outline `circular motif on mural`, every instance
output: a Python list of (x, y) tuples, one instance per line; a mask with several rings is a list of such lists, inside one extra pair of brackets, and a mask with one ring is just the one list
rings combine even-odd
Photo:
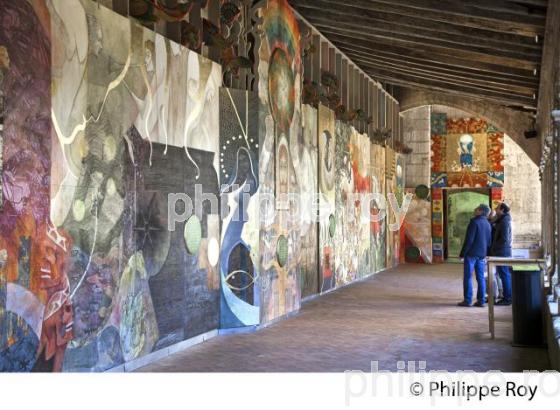
[(336, 217), (335, 219), (334, 215), (330, 215), (329, 218), (329, 234), (331, 238), (333, 238), (335, 234), (336, 226)]
[(278, 262), (281, 267), (283, 267), (286, 265), (288, 256), (288, 241), (286, 237), (282, 235), (278, 238), (277, 245), (277, 247), (276, 254)]
[(208, 260), (211, 266), (213, 267), (217, 266), (217, 265), (219, 261), (219, 253), (220, 251), (218, 242), (215, 238), (211, 238), (208, 244)]
[(417, 261), (418, 259), (421, 255), (420, 249), (417, 247), (411, 246), (413, 247), (408, 247), (405, 252), (405, 257), (407, 261)]
[(292, 122), (295, 106), (295, 80), (288, 56), (284, 50), (280, 48), (276, 48), (272, 54), (270, 59), (268, 85), (269, 98), (272, 114), (276, 123), (281, 130), (288, 131)]
[(187, 221), (184, 228), (184, 235), (186, 247), (188, 252), (192, 255), (196, 255), (198, 252), (200, 247), (202, 236), (202, 229), (201, 224), (199, 219), (196, 215), (192, 215)]
[(416, 196), (420, 199), (427, 199), (429, 195), (430, 191), (428, 187), (425, 185), (419, 185), (415, 188), (415, 192)]
[(72, 208), (72, 212), (74, 219), (78, 222), (84, 221), (83, 220), (85, 216), (85, 210), (86, 212), (85, 204), (82, 200), (78, 199), (73, 203)]

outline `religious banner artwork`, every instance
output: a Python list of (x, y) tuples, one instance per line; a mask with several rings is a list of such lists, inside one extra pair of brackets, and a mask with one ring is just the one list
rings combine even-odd
[(446, 118), (444, 127), (442, 113), (432, 113), (431, 162), (431, 186), (442, 188), (448, 187), (465, 188), (474, 188), (503, 186), (504, 182), (503, 152), (504, 134), (488, 124), (485, 120), (472, 118)]

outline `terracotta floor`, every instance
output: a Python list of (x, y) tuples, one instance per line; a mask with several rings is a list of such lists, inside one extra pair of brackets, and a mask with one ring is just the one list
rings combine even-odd
[(403, 265), (394, 270), (381, 273), (363, 282), (357, 283), (304, 304), (299, 314), (255, 333), (220, 336), (141, 369), (147, 372), (339, 372), (347, 370), (370, 370), (372, 361), (378, 361), (380, 370), (397, 371), (397, 361), (426, 361), (427, 370), (473, 370), (477, 371), (498, 370), (506, 371), (543, 370), (549, 366), (546, 349), (513, 348), (510, 344), (512, 334), (511, 308), (497, 306), (496, 339), (491, 341), (488, 331), (487, 309), (455, 307), (456, 303), (462, 299), (461, 265), (441, 265)]

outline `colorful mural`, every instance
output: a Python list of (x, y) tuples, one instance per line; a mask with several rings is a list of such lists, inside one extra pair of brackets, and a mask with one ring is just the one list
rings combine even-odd
[(258, 96), (244, 91), (222, 88), (220, 92), (220, 180), (222, 201), (230, 205), (229, 213), (222, 223), (222, 238), (220, 260), (221, 297), (220, 320), (220, 328), (240, 327), (260, 324), (259, 302), (260, 298), (259, 263), (259, 211), (257, 197), (259, 186), (258, 149)]
[(462, 242), (461, 232), (454, 236), (455, 228), (449, 224), (454, 225), (457, 218), (456, 214), (469, 213), (473, 209), (448, 215), (450, 208), (444, 211), (443, 200), (443, 189), (450, 188), (481, 188), (500, 189), (504, 184), (504, 134), (482, 119), (468, 118), (450, 118), (444, 113), (432, 113), (431, 122), (431, 175), (432, 197), (432, 236), (433, 262), (441, 262), (444, 258), (444, 212), (446, 213), (447, 221), (448, 236), (448, 254), (452, 257), (458, 255), (458, 240)]
[(335, 180), (336, 172), (335, 161), (336, 157), (337, 137), (335, 130), (335, 112), (319, 104), (318, 114), (319, 176), (319, 225), (319, 245), (320, 269), (322, 281), (321, 286), (321, 292), (327, 291), (335, 287), (335, 237), (338, 227), (335, 211)]
[(300, 147), (301, 153), (298, 157), (300, 161), (295, 166), (296, 173), (300, 174), (298, 178), (301, 183), (302, 204), (308, 204), (301, 207), (300, 246), (300, 286), (302, 298), (317, 294), (320, 288), (320, 281), (318, 265), (319, 244), (317, 214), (316, 207), (311, 205), (317, 200), (315, 196), (318, 190), (318, 110), (310, 105), (303, 105), (303, 143)]
[[(402, 193), (402, 168), (393, 152), (388, 157), (392, 165), (387, 169), (385, 150), (344, 122), (335, 123), (335, 112), (322, 106), (315, 108), (301, 105), (302, 67), (299, 25), (286, 0), (265, 0), (255, 5), (255, 32), (262, 37), (256, 42), (258, 93), (222, 88), (221, 66), (90, 0), (0, 1), (0, 172), (0, 371), (103, 371), (130, 363), (188, 339), (224, 329), (263, 325), (299, 309), (302, 298), (333, 289), (393, 265), (399, 249), (394, 235), (386, 235), (386, 221), (360, 222), (361, 202), (352, 200), (352, 194), (384, 193), (388, 190)], [(371, 214), (385, 213), (384, 203), (371, 203)], [(291, 194), (300, 194), (302, 207), (293, 201)]]
[(2, 20), (0, 27), (0, 40), (2, 81), (1, 85), (4, 103), (2, 141), (2, 181), (3, 199), (0, 214), (0, 371), (28, 371), (39, 368), (61, 370), (68, 343), (73, 337), (73, 318), (69, 284), (66, 268), (72, 252), (72, 242), (67, 233), (53, 225), (50, 218), (51, 130), (51, 61), (52, 45), (49, 35), (51, 23), (44, 11), (45, 6), (24, 1), (1, 0)]
[[(261, 194), (275, 195), (275, 201), (262, 201), (268, 209), (263, 213), (274, 216), (261, 224), (260, 242), (261, 308), (261, 323), (265, 323), (299, 309), (301, 296), (299, 283), (300, 279), (299, 253), (300, 239), (300, 220), (290, 217), (290, 207), (286, 194), (300, 192), (302, 173), (295, 169), (302, 159), (300, 145), (302, 130), (301, 95), (302, 77), (302, 69), (299, 26), (294, 14), (286, 0), (263, 0), (259, 11), (262, 21), (261, 29), (263, 36), (258, 52), (259, 97), (260, 106), (259, 117), (260, 154), (259, 165)], [(287, 238), (287, 262), (282, 266), (278, 263), (277, 252), (280, 237)]]
[(502, 187), (504, 182), (503, 161), (504, 134), (489, 126), (486, 121), (480, 119), (468, 118), (450, 119), (443, 113), (433, 113), (431, 121), (432, 128), (431, 147), (431, 157), (432, 187)]
[(404, 191), (413, 195), (412, 201), (409, 208), (403, 225), (405, 240), (403, 245), (406, 262), (415, 262), (432, 263), (432, 237), (431, 228), (432, 220), (431, 203), (429, 197), (419, 197), (417, 194), (417, 189), (408, 188)]
[(431, 194), (432, 202), (432, 261), (438, 263), (444, 262), (444, 212), (443, 189), (434, 187)]
[(374, 217), (370, 224), (371, 226), (372, 268), (374, 272), (378, 272), (386, 268), (387, 249), (386, 236), (387, 225), (385, 216), (387, 215), (386, 200), (380, 201), (379, 197), (385, 198), (386, 187), (385, 184), (386, 161), (385, 156), (385, 148), (376, 144), (372, 144), (370, 149), (371, 151), (371, 159), (370, 163), (371, 171), (371, 183), (372, 193), (378, 195), (372, 199), (371, 209), (371, 213)]
[[(386, 267), (391, 268), (395, 266), (395, 261), (398, 260), (398, 250), (396, 247), (399, 237), (398, 233), (393, 230), (389, 229), (389, 226), (396, 223), (395, 217), (394, 213), (390, 212), (390, 206), (387, 206), (387, 215), (386, 244)], [(385, 150), (385, 174), (386, 178), (385, 182), (386, 188), (386, 195), (393, 194), (397, 197), (397, 160), (395, 151), (388, 147)]]

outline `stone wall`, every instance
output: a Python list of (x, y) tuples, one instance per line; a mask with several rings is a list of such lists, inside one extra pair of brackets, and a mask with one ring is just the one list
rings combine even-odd
[(405, 144), (413, 149), (412, 155), (406, 155), (406, 174), (405, 183), (407, 188), (414, 188), (422, 184), (430, 187), (430, 122), (431, 106), (418, 107), (419, 108), (407, 111), (402, 114), (403, 120), (403, 136)]
[(525, 153), (510, 137), (506, 135), (504, 147), (505, 159), (505, 174), (504, 199), (510, 204), (512, 214), (514, 221), (514, 239), (517, 244), (521, 245), (524, 243), (539, 242), (541, 234), (541, 186), (538, 175), (538, 167), (531, 161), (530, 161)]

